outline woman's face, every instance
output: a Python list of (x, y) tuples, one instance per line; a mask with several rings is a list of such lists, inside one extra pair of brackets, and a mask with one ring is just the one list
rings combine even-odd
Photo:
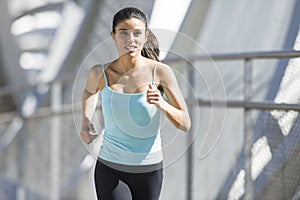
[(120, 56), (125, 55), (129, 55), (133, 57), (139, 55), (140, 55), (142, 49), (147, 38), (147, 33), (145, 29), (145, 23), (142, 21), (136, 18), (131, 18), (123, 21), (118, 24), (115, 28), (115, 32), (112, 33), (112, 36), (115, 42), (118, 49), (119, 53)]

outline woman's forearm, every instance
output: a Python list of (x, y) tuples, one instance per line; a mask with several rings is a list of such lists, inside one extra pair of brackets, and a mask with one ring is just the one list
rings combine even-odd
[(82, 120), (83, 124), (87, 120), (91, 121), (91, 120), (93, 116), (97, 105), (98, 97), (98, 93), (94, 94), (89, 93), (88, 91), (84, 90), (82, 97)]
[(183, 131), (188, 131), (191, 125), (191, 123), (190, 118), (188, 113), (182, 110), (178, 109), (171, 105), (166, 101), (165, 100), (163, 107), (162, 105), (161, 109), (172, 123), (175, 127)]

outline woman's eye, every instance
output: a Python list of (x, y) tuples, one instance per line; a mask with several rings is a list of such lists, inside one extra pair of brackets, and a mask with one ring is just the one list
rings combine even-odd
[(143, 33), (141, 31), (137, 31), (135, 32), (134, 33), (135, 36), (139, 36)]
[(126, 31), (121, 31), (120, 34), (123, 35), (127, 35), (129, 33)]

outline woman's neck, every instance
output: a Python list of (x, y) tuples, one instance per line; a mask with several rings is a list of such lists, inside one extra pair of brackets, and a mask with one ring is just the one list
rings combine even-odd
[(126, 72), (134, 68), (141, 66), (144, 61), (143, 62), (143, 57), (141, 56), (132, 57), (128, 58), (130, 56), (124, 56), (126, 55), (119, 57), (117, 63), (118, 61), (118, 68), (124, 72)]

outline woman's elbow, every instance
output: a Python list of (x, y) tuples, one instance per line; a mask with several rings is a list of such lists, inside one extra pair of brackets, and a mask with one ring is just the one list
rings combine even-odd
[(191, 126), (191, 121), (189, 117), (186, 117), (188, 118), (184, 121), (185, 122), (181, 124), (178, 128), (183, 131), (186, 132), (188, 132), (190, 130)]
[(190, 130), (191, 124), (190, 122), (188, 123), (183, 126), (182, 125), (180, 129), (185, 132), (188, 132)]

